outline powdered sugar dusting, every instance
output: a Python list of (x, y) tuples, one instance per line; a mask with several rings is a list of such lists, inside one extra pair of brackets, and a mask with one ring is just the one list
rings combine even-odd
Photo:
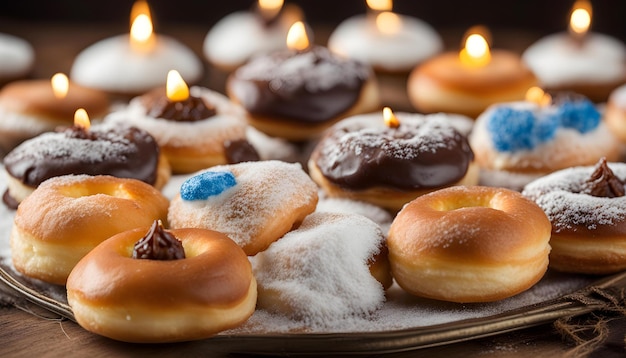
[(338, 213), (351, 214), (356, 214), (364, 216), (378, 224), (386, 235), (393, 219), (393, 217), (389, 212), (378, 206), (365, 202), (353, 200), (345, 198), (330, 197), (326, 197), (321, 193), (316, 210), (318, 212)]

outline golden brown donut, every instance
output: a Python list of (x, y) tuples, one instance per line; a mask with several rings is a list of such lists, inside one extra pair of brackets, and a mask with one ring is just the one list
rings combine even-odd
[(463, 114), (475, 118), (489, 106), (495, 103), (512, 101), (524, 99), (527, 89), (538, 84), (535, 76), (522, 62), (517, 56), (511, 53), (499, 50), (492, 50), (492, 66), (479, 67), (468, 70), (459, 60), (459, 54), (452, 52), (446, 53), (428, 60), (414, 69), (409, 76), (407, 84), (407, 89), (410, 101), (417, 110), (424, 113), (431, 113), (442, 112)]
[(415, 199), (401, 210), (392, 223), (387, 241), (392, 273), (398, 284), (406, 291), (415, 295), (434, 299), (457, 302), (485, 302), (499, 300), (515, 295), (531, 287), (542, 278), (548, 266), (549, 244), (551, 225), (541, 208), (517, 192), (506, 189), (476, 186), (466, 187), (457, 186), (440, 190)]
[(156, 219), (166, 220), (167, 216), (168, 200), (154, 187), (134, 179), (123, 179), (107, 176), (68, 175), (52, 178), (44, 182), (28, 197), (19, 206), (15, 216), (11, 237), (11, 246), (13, 263), (16, 269), (25, 275), (55, 284), (65, 284), (67, 277), (74, 266), (85, 254), (102, 241), (120, 232), (149, 225)]
[(256, 282), (246, 255), (235, 243), (226, 236), (215, 231), (200, 229), (181, 229), (168, 231), (183, 244), (185, 258), (170, 260), (142, 259), (132, 257), (135, 243), (144, 237), (148, 231), (146, 227), (120, 233), (101, 243), (82, 259), (71, 272), (67, 282), (68, 301), (79, 324), (87, 330), (113, 339), (130, 342), (161, 342), (184, 341), (206, 338), (220, 331), (237, 326), (247, 320), (254, 311), (257, 297)]

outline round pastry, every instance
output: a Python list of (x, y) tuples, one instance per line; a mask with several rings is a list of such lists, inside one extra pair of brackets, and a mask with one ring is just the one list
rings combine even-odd
[(367, 202), (395, 211), (400, 210), (404, 204), (421, 195), (447, 186), (458, 185), (472, 185), (477, 183), (479, 170), (474, 163), (474, 156), (466, 138), (442, 114), (425, 116), (420, 114), (398, 113), (399, 126), (395, 128), (385, 124), (380, 114), (371, 114), (355, 116), (344, 120), (333, 126), (317, 145), (308, 162), (309, 174), (328, 196), (349, 198)]
[(25, 140), (33, 137), (44, 132), (53, 131), (56, 127), (71, 125), (73, 116), (77, 108), (85, 108), (94, 119), (103, 118), (109, 111), (109, 101), (106, 95), (100, 91), (83, 87), (70, 82), (66, 95), (62, 98), (57, 97), (49, 80), (23, 80), (7, 84), (0, 92), (0, 156), (4, 155)]
[(455, 52), (449, 52), (428, 60), (415, 68), (411, 73), (408, 79), (407, 86), (408, 95), (412, 105), (419, 111), (425, 113), (432, 113), (441, 112), (462, 114), (474, 118), (482, 112), (489, 106), (495, 103), (514, 101), (523, 99), (528, 89), (537, 85), (537, 80), (533, 73), (524, 65), (519, 57), (512, 53), (500, 50), (492, 50), (491, 55), (491, 62), (485, 66), (469, 68), (459, 60), (459, 54)]
[(345, 59), (331, 53), (327, 48), (315, 46), (303, 51), (287, 50), (256, 57), (229, 76), (226, 89), (230, 98), (241, 105), (247, 110), (249, 123), (266, 134), (294, 141), (302, 141), (318, 137), (325, 130), (340, 119), (356, 114), (369, 112), (379, 108), (379, 93), (373, 72), (369, 67), (353, 60)]
[(171, 200), (168, 217), (171, 228), (195, 227), (212, 229), (224, 233), (240, 245), (248, 255), (252, 256), (263, 250), (293, 228), (298, 226), (306, 216), (314, 211), (318, 200), (317, 188), (299, 164), (276, 161), (260, 161), (213, 167), (190, 178), (181, 185), (179, 194)]
[(611, 92), (626, 81), (626, 46), (618, 40), (607, 35), (596, 33), (587, 33), (579, 42), (568, 33), (556, 33), (543, 38), (530, 46), (523, 54), (523, 60), (537, 76), (542, 87), (552, 91), (571, 91), (585, 95), (595, 102), (605, 102)]
[[(134, 179), (122, 179), (109, 176), (67, 175), (52, 178), (44, 182), (27, 198), (20, 205), (16, 213), (11, 234), (11, 254), (15, 268), (20, 272), (30, 277), (56, 284), (64, 284), (71, 270), (81, 258), (102, 241), (120, 232), (135, 228), (149, 226), (155, 219), (166, 220), (168, 201), (160, 192), (150, 185)], [(85, 279), (94, 279), (90, 275)]]
[(378, 206), (366, 202), (337, 197), (327, 197), (322, 192), (319, 196), (319, 200), (316, 208), (316, 212), (322, 212), (344, 214), (358, 214), (364, 216), (378, 224), (386, 235), (393, 219), (393, 216), (386, 210)]
[(267, 53), (286, 48), (285, 40), (290, 26), (303, 18), (302, 10), (295, 4), (286, 4), (276, 9), (263, 8), (261, 2), (251, 11), (240, 11), (229, 14), (218, 21), (207, 34), (204, 40), (203, 47), (204, 55), (210, 63), (225, 71), (231, 71), (242, 65), (255, 55)]
[(67, 282), (68, 301), (78, 323), (87, 330), (116, 340), (139, 343), (184, 341), (207, 338), (223, 330), (235, 327), (246, 321), (254, 313), (257, 297), (256, 282), (249, 262), (240, 247), (223, 234), (211, 230), (191, 229), (165, 230), (155, 222), (151, 228), (141, 228), (120, 233), (101, 243), (80, 261), (72, 271)]
[(386, 249), (384, 245), (385, 238), (377, 224), (362, 216), (354, 214), (315, 213), (308, 216), (297, 229), (287, 234), (253, 259), (253, 269), (259, 285), (259, 307), (272, 312), (280, 313), (293, 319), (305, 322), (307, 326), (322, 326), (354, 316), (368, 316), (381, 307), (385, 300), (385, 291), (392, 283)]
[(617, 160), (620, 154), (620, 143), (601, 119), (601, 115), (591, 102), (582, 96), (570, 94), (557, 94), (550, 105), (544, 106), (528, 101), (496, 104), (480, 115), (469, 138), (477, 162), (481, 169), (480, 183), (484, 185), (505, 187), (519, 191), (529, 182), (554, 171), (574, 166), (595, 164), (602, 156), (611, 161)]
[(534, 201), (544, 210), (552, 224), (550, 267), (560, 271), (590, 274), (608, 274), (626, 270), (626, 200), (624, 184), (626, 179), (626, 163), (608, 163), (603, 159), (595, 166), (574, 167), (562, 170), (536, 180), (528, 184), (521, 193)]
[(35, 53), (33, 47), (26, 41), (18, 37), (8, 34), (0, 33), (0, 57), (2, 65), (0, 68), (0, 85), (4, 84), (16, 79), (24, 77), (31, 71), (35, 61)]
[(607, 125), (615, 136), (617, 136), (620, 141), (626, 142), (626, 83), (616, 89), (612, 92), (607, 103), (604, 119)]
[(245, 111), (230, 101), (227, 97), (209, 89), (198, 86), (189, 88), (189, 95), (187, 99), (180, 101), (169, 100), (163, 88), (154, 90), (144, 95), (134, 98), (125, 109), (111, 113), (106, 117), (105, 121), (119, 123), (126, 123), (134, 125), (147, 131), (155, 138), (168, 160), (174, 173), (190, 173), (216, 165), (228, 163), (225, 153), (224, 142), (246, 139), (246, 130)]
[(152, 136), (140, 129), (119, 124), (105, 124), (93, 125), (88, 130), (78, 126), (62, 128), (55, 132), (45, 133), (24, 142), (4, 157), (4, 164), (7, 175), (7, 190), (3, 197), (5, 204), (14, 208), (27, 197), (44, 181), (53, 177), (70, 174), (107, 175), (123, 178), (137, 179), (160, 189), (165, 185), (171, 174), (169, 165)]
[(405, 206), (398, 214), (392, 223), (387, 241), (392, 274), (398, 284), (405, 290), (414, 295), (440, 300), (465, 303), (470, 302), (486, 302), (504, 299), (528, 289), (541, 279), (548, 267), (549, 245), (551, 227), (550, 222), (539, 206), (517, 192), (506, 189), (476, 186), (470, 187), (457, 186), (440, 190), (418, 198)]

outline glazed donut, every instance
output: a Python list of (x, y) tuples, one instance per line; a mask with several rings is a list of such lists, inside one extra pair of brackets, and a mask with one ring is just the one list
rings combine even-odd
[(173, 102), (167, 99), (164, 88), (160, 88), (132, 100), (127, 108), (111, 113), (104, 120), (108, 122), (123, 123), (134, 125), (147, 131), (155, 138), (168, 160), (174, 173), (190, 173), (216, 165), (227, 164), (223, 142), (246, 139), (246, 130), (245, 111), (228, 100), (225, 96), (206, 88), (194, 86), (190, 88), (190, 99), (180, 102)]
[(137, 179), (161, 189), (169, 179), (171, 172), (169, 164), (161, 152), (154, 138), (141, 129), (120, 124), (106, 124), (93, 125), (88, 131), (76, 126), (65, 128), (59, 128), (57, 132), (45, 133), (24, 142), (9, 153), (4, 159), (4, 164), (7, 174), (7, 190), (3, 198), (6, 205), (14, 208), (34, 191), (41, 182), (53, 177), (70, 174), (107, 175), (123, 178)]
[(239, 244), (248, 255), (252, 256), (263, 250), (293, 228), (298, 226), (306, 216), (314, 211), (318, 200), (317, 187), (303, 170), (300, 164), (275, 161), (260, 161), (213, 167), (190, 178), (181, 185), (180, 192), (171, 200), (168, 217), (171, 228), (191, 227), (212, 229), (223, 233)]
[(499, 57), (500, 61), (491, 61), (496, 65), (476, 68), (469, 72), (458, 59), (459, 53), (446, 53), (429, 60), (418, 66), (410, 73), (407, 83), (407, 90), (410, 102), (419, 112), (428, 113), (444, 112), (461, 114), (475, 118), (488, 107), (495, 103), (514, 101), (524, 99), (527, 90), (531, 87), (537, 85), (537, 80), (533, 73), (526, 67), (516, 55), (505, 51), (493, 50), (492, 57)]
[(342, 197), (371, 203), (397, 212), (404, 204), (421, 195), (450, 185), (476, 185), (478, 180), (478, 167), (474, 164), (472, 151), (465, 136), (455, 129), (444, 114), (423, 116), (419, 114), (397, 113), (400, 124), (398, 128), (391, 128), (385, 124), (380, 114), (371, 114), (355, 116), (342, 121), (333, 126), (319, 142), (313, 151), (308, 162), (310, 176), (323, 190), (329, 197)]
[(398, 213), (391, 226), (387, 242), (392, 273), (397, 283), (405, 290), (414, 295), (440, 300), (465, 303), (470, 302), (486, 302), (504, 299), (528, 289), (541, 279), (548, 267), (549, 244), (551, 227), (548, 218), (537, 205), (517, 192), (506, 189), (476, 186), (470, 187), (457, 186), (440, 190), (418, 198), (408, 204)]
[(384, 240), (384, 236), (378, 225), (364, 217), (356, 214), (314, 213), (305, 218), (301, 226), (289, 233), (253, 258), (253, 270), (259, 285), (259, 307), (269, 311), (282, 314), (292, 319), (306, 322), (307, 326), (324, 326), (333, 321), (342, 320), (354, 315), (369, 315), (381, 307), (385, 300), (385, 291), (392, 283)]
[(577, 95), (557, 94), (552, 105), (542, 106), (530, 101), (497, 104), (491, 107), (477, 119), (469, 140), (481, 170), (480, 185), (503, 187), (519, 191), (531, 181), (555, 171), (569, 167), (583, 165), (594, 165), (602, 156), (613, 162), (620, 157), (621, 145), (602, 120), (600, 114), (593, 104), (585, 98)]
[(614, 273), (626, 269), (626, 244), (623, 239), (626, 235), (626, 196), (624, 196), (624, 183), (626, 179), (626, 163), (608, 163), (603, 159), (595, 166), (574, 167), (558, 171), (529, 183), (524, 189), (522, 194), (534, 201), (544, 210), (552, 224), (550, 267), (560, 271), (590, 274), (605, 274)]
[(612, 92), (607, 103), (604, 119), (607, 125), (611, 131), (621, 142), (626, 143), (626, 83)]
[(45, 132), (53, 131), (56, 127), (72, 125), (72, 119), (77, 108), (84, 108), (93, 119), (101, 119), (108, 113), (110, 104), (107, 95), (100, 91), (83, 87), (70, 82), (66, 97), (60, 99), (56, 97), (53, 91), (50, 80), (24, 80), (10, 83), (3, 87), (0, 93), (0, 155), (4, 155), (24, 141)]
[(135, 228), (148, 226), (156, 219), (166, 220), (168, 200), (153, 187), (135, 179), (124, 179), (107, 176), (69, 175), (51, 178), (43, 183), (27, 198), (18, 207), (10, 237), (11, 254), (15, 268), (27, 276), (55, 284), (64, 284), (71, 270), (81, 258), (102, 241), (120, 232)]
[(327, 48), (315, 46), (306, 51), (285, 50), (254, 58), (229, 76), (226, 85), (227, 94), (233, 101), (242, 105), (248, 112), (248, 123), (268, 135), (294, 141), (303, 141), (319, 137), (323, 131), (341, 119), (353, 115), (373, 111), (379, 107), (379, 95), (374, 73), (369, 67), (353, 60), (345, 59), (331, 53)]
[[(224, 235), (215, 231), (200, 229), (182, 229), (167, 231), (154, 225), (151, 229), (141, 228), (120, 233), (101, 243), (82, 259), (71, 272), (67, 282), (68, 301), (78, 323), (87, 330), (116, 340), (139, 343), (185, 341), (206, 338), (226, 329), (232, 328), (246, 321), (254, 313), (257, 297), (256, 282), (246, 255), (234, 242)], [(145, 247), (153, 248), (146, 252)]]

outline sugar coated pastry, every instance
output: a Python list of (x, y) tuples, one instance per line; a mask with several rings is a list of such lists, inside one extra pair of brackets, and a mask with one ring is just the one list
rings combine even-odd
[(170, 168), (153, 137), (141, 129), (120, 124), (105, 124), (91, 126), (88, 130), (78, 126), (62, 128), (55, 132), (45, 133), (24, 142), (9, 153), (4, 159), (4, 164), (7, 174), (7, 190), (3, 198), (4, 202), (10, 207), (15, 207), (29, 195), (42, 182), (52, 177), (70, 174), (111, 175), (116, 177), (137, 179), (159, 188), (163, 187), (170, 177)]
[(296, 320), (303, 321), (309, 326), (322, 327), (327, 324), (354, 316), (367, 316), (379, 309), (385, 300), (385, 289), (391, 285), (391, 279), (384, 240), (384, 236), (378, 226), (367, 218), (355, 214), (315, 213), (308, 216), (299, 228), (289, 233), (253, 258), (253, 269), (259, 285), (259, 307), (272, 312), (279, 313)]
[(2, 65), (0, 68), (0, 85), (25, 76), (31, 71), (35, 61), (35, 53), (33, 47), (25, 40), (9, 34), (0, 33), (0, 57)]
[(28, 198), (21, 203), (16, 213), (11, 234), (11, 254), (15, 268), (25, 275), (55, 284), (64, 284), (71, 270), (81, 258), (102, 241), (118, 233), (131, 229), (148, 226), (156, 219), (165, 220), (167, 215), (168, 201), (160, 192), (150, 185), (134, 179), (123, 179), (110, 176), (67, 175), (52, 178), (42, 183)]
[(300, 164), (277, 161), (260, 161), (213, 167), (190, 178), (181, 185), (180, 192), (171, 202), (168, 217), (171, 228), (183, 228), (187, 227), (206, 228), (222, 232), (239, 244), (250, 257), (267, 248), (270, 244), (301, 223), (306, 216), (314, 211), (318, 200), (317, 187), (303, 170)]
[(535, 201), (546, 213), (552, 224), (550, 267), (561, 271), (591, 274), (606, 274), (626, 270), (626, 199), (624, 185), (626, 178), (626, 163), (607, 163), (604, 158), (594, 166), (587, 166), (568, 168), (538, 179), (528, 184), (522, 194)]
[(330, 52), (327, 48), (315, 46), (304, 51), (286, 50), (256, 57), (230, 75), (227, 81), (227, 93), (232, 100), (240, 104), (247, 110), (249, 123), (261, 131), (269, 135), (295, 141), (302, 141), (317, 137), (326, 129), (341, 119), (355, 114), (373, 111), (379, 107), (379, 94), (374, 75), (371, 69), (362, 63), (340, 57)]
[(474, 186), (470, 187), (458, 186), (440, 190), (420, 197), (408, 204), (398, 213), (391, 226), (387, 242), (392, 273), (396, 281), (403, 289), (412, 294), (433, 299), (456, 302), (484, 302), (500, 300), (517, 294), (529, 288), (539, 281), (547, 270), (550, 250), (549, 244), (551, 228), (550, 222), (539, 206), (519, 193), (508, 189)]
[(594, 165), (602, 156), (612, 161), (616, 160), (621, 152), (619, 142), (601, 119), (601, 115), (593, 104), (587, 99), (578, 95), (557, 94), (553, 99), (553, 103), (545, 106), (529, 101), (497, 104), (491, 107), (478, 118), (469, 139), (481, 169), (481, 184), (491, 186), (501, 186), (520, 191), (530, 181), (552, 172), (569, 167), (583, 165)]
[(172, 101), (168, 99), (163, 88), (152, 91), (144, 95), (133, 99), (127, 108), (110, 114), (104, 120), (119, 123), (129, 123), (147, 131), (155, 138), (168, 160), (174, 173), (190, 173), (216, 165), (228, 163), (224, 147), (224, 142), (241, 140), (246, 138), (246, 128), (245, 113), (243, 109), (229, 101), (227, 97), (209, 89), (195, 86), (190, 88), (190, 95), (185, 101)]
[(386, 235), (393, 219), (393, 216), (386, 210), (378, 206), (366, 202), (353, 200), (352, 199), (336, 197), (328, 197), (322, 193), (319, 197), (319, 200), (316, 208), (316, 212), (323, 212), (347, 214), (358, 214), (364, 216), (378, 224)]
[(67, 282), (68, 301), (78, 323), (87, 330), (116, 340), (140, 343), (186, 341), (207, 338), (223, 330), (236, 327), (247, 320), (255, 310), (257, 294), (256, 283), (250, 264), (241, 248), (223, 234), (206, 229), (188, 229), (166, 230), (155, 222), (153, 226), (127, 231), (114, 236), (99, 245), (80, 261), (72, 271)]
[(626, 142), (626, 83), (612, 92), (607, 103), (606, 110), (604, 118), (612, 133), (618, 137), (622, 142)]
[(443, 114), (425, 116), (420, 114), (398, 113), (399, 126), (393, 127), (387, 125), (380, 114), (371, 114), (355, 116), (344, 120), (332, 127), (320, 141), (313, 152), (308, 163), (310, 175), (329, 197), (343, 197), (368, 202), (392, 210), (397, 211), (405, 204), (420, 195), (451, 185), (469, 185), (476, 184), (478, 180), (478, 168), (474, 163), (474, 156), (466, 137), (456, 130)]

